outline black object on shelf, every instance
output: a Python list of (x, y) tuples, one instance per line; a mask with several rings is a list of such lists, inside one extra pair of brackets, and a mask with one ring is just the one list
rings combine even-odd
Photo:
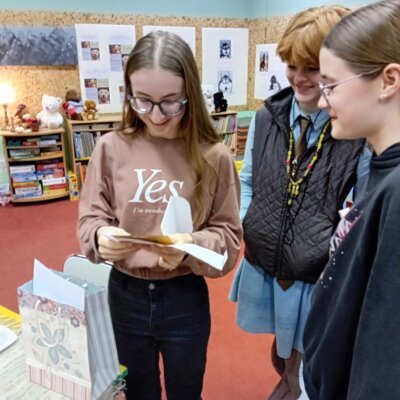
[(222, 92), (217, 92), (213, 94), (215, 110), (216, 113), (220, 112), (224, 112), (227, 110), (228, 104), (226, 98), (225, 100)]

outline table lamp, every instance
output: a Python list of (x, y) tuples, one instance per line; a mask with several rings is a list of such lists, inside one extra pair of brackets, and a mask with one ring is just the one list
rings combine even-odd
[(4, 124), (3, 129), (7, 129), (9, 126), (9, 120), (8, 116), (7, 111), (8, 104), (12, 102), (14, 100), (15, 96), (15, 90), (9, 85), (4, 83), (0, 83), (0, 102), (3, 106), (4, 112)]

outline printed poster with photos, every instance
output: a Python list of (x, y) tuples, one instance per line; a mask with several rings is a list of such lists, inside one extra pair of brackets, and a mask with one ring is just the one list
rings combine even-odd
[(248, 28), (202, 28), (202, 83), (208, 85), (213, 85), (214, 92), (221, 91), (228, 102), (228, 107), (232, 105), (247, 105), (248, 51)]
[(255, 74), (255, 79), (254, 98), (263, 100), (271, 96), (285, 87), (289, 86), (289, 83), (286, 77), (286, 63), (282, 62), (280, 58), (276, 53), (277, 44), (264, 44), (260, 45), (256, 45)]
[(135, 31), (135, 26), (131, 25), (81, 24), (76, 24), (75, 27), (82, 99), (84, 101), (88, 99), (94, 100), (97, 104), (98, 111), (102, 113), (121, 112), (124, 96), (123, 70), (130, 53), (136, 42)]
[(193, 27), (166, 26), (165, 26), (144, 25), (143, 28), (143, 36), (153, 31), (158, 30), (170, 32), (174, 33), (181, 37), (190, 47), (194, 55), (196, 54), (195, 49), (196, 42), (195, 37), (195, 28)]

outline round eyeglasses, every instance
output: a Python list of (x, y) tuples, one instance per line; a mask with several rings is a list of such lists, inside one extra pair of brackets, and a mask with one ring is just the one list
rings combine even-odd
[(329, 107), (330, 105), (329, 100), (329, 96), (331, 95), (333, 90), (339, 85), (353, 80), (364, 76), (372, 75), (381, 70), (381, 67), (378, 68), (373, 70), (369, 72), (359, 74), (333, 83), (328, 84), (324, 84), (321, 82), (318, 83), (322, 96)]
[(181, 100), (163, 100), (160, 102), (155, 102), (147, 98), (131, 96), (128, 96), (128, 99), (133, 110), (140, 114), (147, 114), (152, 112), (154, 106), (158, 106), (162, 114), (168, 117), (173, 117), (179, 115), (182, 111), (188, 101), (187, 99)]

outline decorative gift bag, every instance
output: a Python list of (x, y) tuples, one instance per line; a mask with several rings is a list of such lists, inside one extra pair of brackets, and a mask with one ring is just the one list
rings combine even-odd
[(19, 307), (22, 324), (22, 337), (26, 352), (27, 373), (31, 381), (74, 399), (92, 400), (100, 398), (113, 381), (119, 374), (119, 368), (117, 352), (105, 289), (68, 275), (50, 270), (35, 260), (34, 279), (18, 288)]

